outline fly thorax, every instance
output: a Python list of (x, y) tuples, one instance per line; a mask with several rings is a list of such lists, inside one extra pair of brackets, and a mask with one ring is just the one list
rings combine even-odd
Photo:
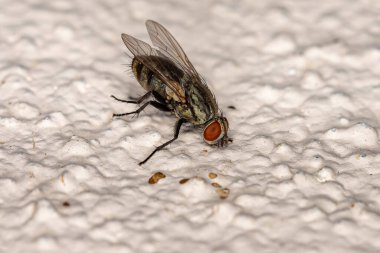
[[(165, 91), (167, 95), (167, 100), (173, 100), (180, 103), (184, 103), (183, 98), (181, 101), (181, 98), (177, 96), (177, 94), (168, 86), (166, 86), (165, 89)], [(180, 90), (176, 92), (179, 92), (181, 96), (182, 94), (180, 93), (183, 93), (182, 89), (178, 89)], [(184, 95), (183, 96), (184, 98)]]
[(186, 93), (185, 95), (186, 99), (185, 103), (178, 108), (180, 114), (184, 115), (192, 124), (197, 125), (203, 124), (209, 120), (213, 116), (210, 116), (210, 111), (206, 101), (202, 98), (204, 97), (200, 89), (199, 90), (200, 85), (189, 77), (184, 77), (181, 81), (181, 85), (183, 86)]

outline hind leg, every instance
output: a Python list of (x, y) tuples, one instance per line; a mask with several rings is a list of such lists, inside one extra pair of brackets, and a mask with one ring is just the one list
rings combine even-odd
[(144, 103), (141, 107), (134, 111), (126, 113), (117, 114), (113, 114), (113, 117), (117, 117), (134, 114), (138, 114), (137, 115), (142, 111), (149, 105), (151, 105), (156, 108), (162, 111), (171, 111), (171, 110), (167, 105), (159, 103), (160, 102), (154, 101), (150, 101), (145, 103)]
[(148, 98), (149, 98), (152, 93), (150, 90), (149, 92), (148, 92), (136, 100), (123, 100), (118, 98), (113, 95), (111, 95), (111, 97), (120, 102), (136, 104), (139, 104)]

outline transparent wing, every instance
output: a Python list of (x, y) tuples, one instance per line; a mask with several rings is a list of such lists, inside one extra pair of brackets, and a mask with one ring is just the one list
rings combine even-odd
[(123, 41), (126, 46), (135, 57), (142, 56), (158, 56), (158, 54), (156, 50), (152, 49), (150, 45), (127, 34), (122, 34), (121, 37)]
[(151, 20), (147, 20), (146, 23), (147, 30), (152, 41), (153, 45), (159, 48), (159, 53), (164, 55), (172, 61), (179, 67), (185, 71), (185, 72), (193, 77), (197, 78), (201, 83), (203, 83), (199, 75), (194, 67), (179, 44), (166, 28), (165, 28), (160, 24), (156, 22)]
[[(121, 35), (123, 41), (126, 46), (135, 57), (142, 63), (156, 74), (179, 99), (181, 101), (185, 102), (185, 93), (182, 86), (178, 82), (179, 79), (178, 74), (168, 67), (168, 64), (165, 64), (162, 54), (157, 50), (153, 48), (148, 44), (131, 36), (126, 34)], [(148, 56), (155, 56), (154, 60)]]

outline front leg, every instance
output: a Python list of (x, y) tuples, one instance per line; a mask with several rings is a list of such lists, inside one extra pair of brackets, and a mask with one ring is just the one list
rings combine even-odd
[(146, 159), (139, 163), (140, 166), (146, 162), (158, 151), (159, 151), (171, 143), (178, 138), (181, 126), (183, 126), (181, 125), (187, 121), (181, 117), (176, 123), (174, 129), (174, 136), (172, 139), (157, 147), (156, 148)]

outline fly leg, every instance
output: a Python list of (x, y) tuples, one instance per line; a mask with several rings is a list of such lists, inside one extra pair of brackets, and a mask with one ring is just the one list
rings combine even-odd
[(171, 111), (171, 109), (164, 104), (162, 104), (156, 101), (151, 101), (144, 103), (142, 106), (135, 111), (134, 111), (127, 113), (117, 114), (113, 114), (113, 117), (117, 117), (134, 114), (138, 115), (141, 111), (142, 111), (149, 105), (151, 105), (158, 109), (162, 111)]
[(159, 151), (171, 143), (178, 138), (181, 126), (183, 126), (181, 125), (187, 121), (181, 117), (176, 123), (174, 129), (174, 136), (172, 139), (157, 147), (156, 148), (146, 159), (139, 163), (140, 166), (146, 162), (158, 151)]
[(148, 92), (136, 100), (123, 100), (118, 98), (113, 95), (111, 95), (111, 97), (120, 102), (129, 103), (135, 104), (139, 104), (145, 100), (151, 95), (151, 91)]

